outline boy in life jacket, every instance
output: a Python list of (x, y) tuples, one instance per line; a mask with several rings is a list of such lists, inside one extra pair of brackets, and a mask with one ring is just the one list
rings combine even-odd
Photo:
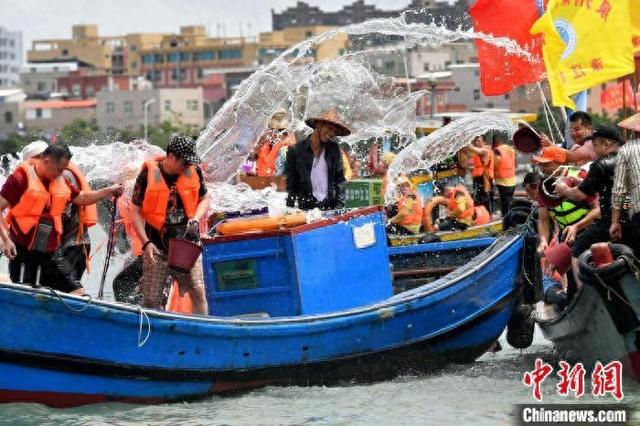
[(60, 246), (63, 233), (63, 215), (71, 203), (78, 206), (92, 205), (103, 198), (122, 193), (121, 185), (114, 185), (99, 191), (84, 191), (67, 182), (62, 173), (68, 168), (72, 154), (66, 145), (50, 145), (38, 156), (22, 163), (7, 180), (0, 193), (0, 212), (10, 206), (11, 211), (8, 219), (10, 234), (6, 231), (4, 221), (0, 224), (0, 237), (4, 240), (7, 257), (11, 260), (9, 266), (11, 279), (15, 282), (46, 286), (61, 291), (82, 295), (83, 291), (81, 283), (61, 269), (54, 253)]
[(205, 292), (201, 256), (189, 273), (178, 272), (169, 269), (167, 261), (169, 240), (176, 237), (182, 237), (189, 233), (198, 233), (199, 222), (207, 214), (209, 203), (206, 187), (201, 169), (196, 165), (202, 162), (195, 152), (195, 141), (188, 136), (176, 135), (171, 140), (166, 151), (166, 156), (148, 160), (143, 166), (134, 185), (130, 215), (133, 226), (142, 244), (143, 258), (143, 273), (140, 283), (144, 306), (155, 309), (162, 309), (163, 294), (168, 284), (174, 280), (167, 279), (171, 276), (178, 281), (182, 293), (188, 292), (193, 303), (193, 313), (208, 315), (208, 308)]
[[(550, 204), (541, 194), (538, 198), (538, 232), (540, 239), (538, 250), (542, 254), (549, 245), (552, 235), (550, 224), (552, 220), (558, 232), (558, 238), (571, 245), (576, 241), (577, 236), (600, 216), (600, 208), (596, 197), (591, 197), (579, 202), (565, 199)], [(532, 157), (532, 163), (537, 164), (545, 179), (555, 173), (566, 160), (566, 155), (564, 149), (554, 146), (550, 146), (543, 149), (541, 155)], [(580, 168), (568, 168), (568, 177), (579, 178)], [(540, 183), (541, 193), (544, 182)]]
[(494, 182), (498, 190), (501, 209), (501, 213), (503, 217), (508, 213), (509, 207), (513, 198), (517, 181), (516, 180), (516, 154), (514, 148), (504, 142), (504, 137), (498, 134), (494, 134), (492, 141), (492, 148), (495, 156), (494, 173)]
[(389, 220), (389, 224), (387, 227), (387, 232), (393, 234), (419, 234), (422, 221), (423, 207), (420, 199), (413, 189), (411, 183), (407, 177), (400, 175), (396, 182), (396, 188), (398, 192), (397, 205), (397, 214)]

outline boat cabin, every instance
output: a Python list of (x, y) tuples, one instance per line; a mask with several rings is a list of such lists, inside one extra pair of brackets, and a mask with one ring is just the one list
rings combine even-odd
[(385, 220), (380, 208), (376, 206), (357, 210), (346, 214), (283, 230), (220, 236), (204, 241), (203, 248), (204, 275), (211, 316), (266, 316), (273, 317), (317, 314), (354, 308), (383, 300), (392, 296), (393, 292), (388, 250), (385, 231)]

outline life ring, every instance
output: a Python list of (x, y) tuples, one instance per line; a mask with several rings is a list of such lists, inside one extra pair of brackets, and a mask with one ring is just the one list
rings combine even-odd
[(437, 205), (441, 205), (448, 208), (448, 199), (442, 196), (436, 196), (431, 199), (424, 207), (422, 221), (425, 231), (430, 232), (436, 232), (433, 224), (432, 214), (433, 210)]
[(285, 228), (290, 228), (301, 225), (306, 224), (306, 214), (301, 212), (293, 214), (266, 218), (240, 219), (222, 223), (217, 226), (217, 232), (222, 235), (230, 235), (243, 233), (278, 230)]
[(474, 208), (475, 212), (474, 222), (473, 222), (475, 226), (489, 224), (491, 221), (491, 216), (486, 207), (481, 205), (482, 206), (477, 206)]

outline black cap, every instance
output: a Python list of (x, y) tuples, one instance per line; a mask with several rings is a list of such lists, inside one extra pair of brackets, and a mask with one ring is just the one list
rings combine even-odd
[(614, 141), (621, 145), (625, 143), (616, 128), (608, 126), (597, 126), (591, 135), (584, 139), (587, 140), (593, 140), (597, 138), (602, 138)]
[(166, 152), (173, 154), (177, 157), (182, 159), (189, 164), (199, 164), (203, 162), (196, 153), (196, 143), (194, 139), (185, 135), (174, 135), (168, 145)]

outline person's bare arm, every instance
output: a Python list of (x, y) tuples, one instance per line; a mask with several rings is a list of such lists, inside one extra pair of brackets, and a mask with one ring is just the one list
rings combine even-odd
[(558, 182), (555, 187), (555, 192), (563, 198), (567, 198), (573, 201), (584, 201), (590, 197), (583, 192), (577, 187), (570, 187), (563, 182)]
[(538, 221), (537, 225), (540, 242), (538, 247), (538, 251), (541, 252), (547, 248), (550, 237), (550, 228), (549, 224), (550, 218), (547, 207), (538, 207)]
[(9, 259), (13, 259), (17, 255), (17, 251), (15, 245), (11, 240), (8, 233), (2, 214), (3, 211), (10, 206), (9, 202), (4, 197), (0, 196), (0, 238), (4, 247), (3, 250), (6, 255)]
[(121, 184), (115, 184), (109, 187), (94, 191), (81, 191), (72, 201), (72, 203), (78, 205), (82, 206), (94, 204), (99, 201), (105, 198), (112, 196), (118, 196), (122, 194), (123, 188)]
[(155, 261), (155, 257), (161, 253), (158, 249), (154, 244), (150, 242), (148, 237), (146, 233), (144, 220), (141, 213), (141, 208), (135, 204), (131, 203), (130, 215), (132, 223), (134, 230), (138, 236), (144, 248), (144, 254), (145, 258), (153, 264)]

